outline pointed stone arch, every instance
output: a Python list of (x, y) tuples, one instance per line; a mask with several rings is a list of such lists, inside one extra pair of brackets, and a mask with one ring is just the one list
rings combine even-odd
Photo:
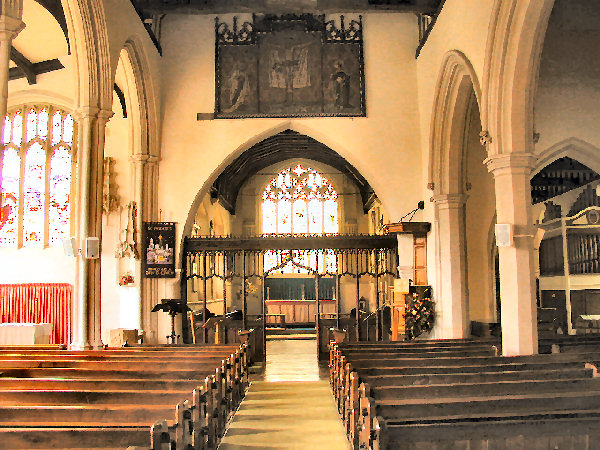
[(537, 155), (536, 165), (532, 171), (532, 177), (554, 161), (565, 156), (576, 160), (598, 173), (600, 173), (600, 149), (588, 142), (575, 137), (570, 137), (555, 144), (547, 148)]
[(75, 91), (75, 108), (92, 108), (110, 112), (112, 101), (112, 91), (109, 48), (105, 14), (101, 0), (62, 0), (74, 63)]
[(545, 34), (554, 0), (515, 0), (509, 1), (495, 0), (488, 36), (484, 66), (481, 104), (482, 128), (489, 131), (491, 138), (488, 148), (488, 154), (525, 153), (531, 154), (533, 150), (533, 106), (539, 71), (539, 67)]
[[(285, 121), (277, 126), (256, 135), (241, 145), (227, 157), (220, 164), (205, 181), (202, 186), (198, 191), (188, 211), (187, 218), (181, 234), (182, 240), (185, 236), (189, 236), (193, 227), (194, 217), (194, 213), (199, 207), (205, 195), (209, 193), (220, 174), (243, 153), (263, 141), (284, 132), (288, 130), (295, 133), (315, 141), (322, 146), (328, 148), (330, 152), (334, 153), (341, 159), (345, 159), (342, 155), (335, 151), (335, 146), (330, 144), (321, 136), (314, 136), (310, 129), (302, 125), (298, 125), (294, 122), (290, 121)], [(364, 183), (369, 184), (366, 178), (362, 178), (360, 168), (354, 168), (349, 161), (348, 166), (352, 167), (356, 174), (361, 177)], [(299, 153), (298, 158), (304, 158)], [(385, 202), (382, 203), (385, 209)], [(342, 170), (343, 173), (347, 170)]]
[(435, 337), (450, 338), (462, 338), (468, 335), (468, 308), (465, 206), (467, 198), (466, 191), (466, 142), (470, 118), (475, 107), (480, 104), (481, 92), (478, 79), (468, 58), (458, 50), (452, 50), (445, 55), (440, 70), (434, 100), (430, 136), (430, 158), (428, 186), (434, 193), (433, 200), (435, 204), (435, 237), (437, 259), (443, 263), (438, 265), (435, 275), (438, 294), (440, 324)]
[(494, 176), (496, 196), (496, 211), (498, 223), (507, 225), (509, 229), (515, 230), (515, 238), (511, 245), (500, 247), (499, 252), (502, 336), (502, 351), (504, 356), (537, 354), (537, 310), (535, 298), (533, 236), (532, 223), (530, 178), (536, 159), (534, 152), (534, 102), (544, 38), (554, 0), (495, 0), (490, 23), (484, 66), (482, 109), (482, 127), (488, 137), (486, 142), (488, 158), (484, 162)]
[(462, 151), (467, 114), (474, 93), (478, 105), (480, 104), (481, 92), (477, 76), (468, 58), (458, 50), (452, 50), (445, 55), (438, 77), (437, 87), (435, 92), (430, 135), (430, 143), (429, 147), (430, 159), (428, 178), (428, 185), (435, 195), (458, 194), (463, 193), (464, 173), (462, 166)]

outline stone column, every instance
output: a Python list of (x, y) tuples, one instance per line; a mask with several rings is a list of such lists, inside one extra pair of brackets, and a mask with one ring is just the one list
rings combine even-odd
[[(7, 112), (8, 84), (10, 53), (12, 45), (12, 41), (25, 26), (22, 20), (22, 0), (0, 0), (0, 95), (0, 117), (3, 120)], [(3, 121), (0, 133), (3, 133)]]
[(106, 123), (113, 113), (93, 107), (82, 107), (76, 113), (78, 135), (76, 155), (76, 173), (74, 178), (76, 185), (76, 201), (73, 206), (72, 220), (75, 224), (75, 236), (80, 249), (76, 256), (76, 276), (72, 310), (73, 324), (71, 348), (76, 349), (98, 348), (102, 346), (101, 335), (101, 288), (100, 275), (101, 259), (87, 259), (83, 256), (87, 237), (97, 237), (102, 242), (102, 204), (104, 141)]
[(144, 246), (142, 240), (142, 226), (144, 221), (153, 221), (157, 219), (156, 203), (157, 175), (157, 170), (158, 157), (146, 154), (139, 153), (132, 156), (130, 160), (134, 166), (135, 179), (134, 190), (134, 197), (137, 205), (138, 215), (136, 226), (138, 254), (140, 258), (136, 263), (136, 274), (139, 278), (140, 295), (139, 322), (141, 328), (144, 332), (144, 343), (157, 343), (158, 314), (150, 312), (154, 305), (158, 302), (157, 295), (158, 284), (156, 279), (145, 279), (142, 272), (142, 259), (144, 255)]
[(463, 194), (442, 194), (434, 197), (437, 214), (437, 222), (439, 270), (438, 316), (440, 321), (441, 330), (435, 336), (444, 339), (456, 339), (468, 336), (468, 308), (466, 278), (466, 262), (464, 213), (467, 196)]
[(535, 296), (533, 241), (534, 230), (532, 224), (530, 174), (536, 159), (534, 155), (525, 153), (510, 153), (490, 156), (484, 162), (494, 176), (495, 184), (497, 224), (512, 224), (514, 232), (514, 242), (511, 246), (499, 247), (500, 283), (502, 342), (503, 355), (507, 356), (536, 354), (538, 350), (537, 333), (537, 310)]

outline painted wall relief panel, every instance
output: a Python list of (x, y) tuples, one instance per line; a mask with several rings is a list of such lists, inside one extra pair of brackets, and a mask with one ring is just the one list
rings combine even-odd
[(339, 116), (365, 116), (364, 69), (362, 46), (362, 20), (352, 20), (346, 25), (342, 15), (338, 27), (333, 20), (328, 21), (321, 15), (304, 14), (279, 16), (269, 15), (255, 16), (252, 23), (246, 22), (239, 26), (235, 17), (232, 28), (216, 19), (216, 95), (215, 118)]

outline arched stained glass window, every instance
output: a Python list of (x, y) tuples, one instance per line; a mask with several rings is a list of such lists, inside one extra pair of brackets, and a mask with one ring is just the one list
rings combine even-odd
[(10, 113), (5, 119), (3, 134), (4, 149), (0, 156), (1, 189), (0, 204), (0, 246), (43, 245), (54, 245), (70, 235), (71, 188), (73, 163), (74, 121), (72, 115), (62, 110), (45, 105), (40, 106), (24, 106)]
[(23, 184), (24, 194), (23, 233), (25, 243), (42, 243), (44, 227), (45, 181), (46, 155), (40, 143), (36, 142), (27, 150), (25, 157), (25, 167)]
[[(338, 195), (334, 188), (327, 178), (315, 170), (298, 164), (294, 167), (285, 169), (269, 182), (262, 195), (261, 217), (263, 234), (291, 234), (295, 235), (318, 234), (333, 234), (339, 232), (338, 213)], [(319, 250), (293, 251), (294, 266), (290, 261), (289, 252), (265, 252), (264, 267), (265, 271), (281, 265), (280, 273), (307, 273), (308, 270), (297, 266), (303, 266), (321, 272), (327, 271), (331, 272), (336, 269), (336, 256), (332, 250)]]
[(268, 184), (262, 195), (262, 234), (312, 234), (335, 233), (339, 232), (337, 193), (329, 181), (316, 171), (298, 164), (296, 167), (283, 170)]

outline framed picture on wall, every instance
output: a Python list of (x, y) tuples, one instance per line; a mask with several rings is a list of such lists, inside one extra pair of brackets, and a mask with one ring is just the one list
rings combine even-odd
[(147, 278), (173, 278), (176, 276), (175, 271), (175, 240), (176, 236), (175, 229), (175, 223), (171, 222), (143, 222), (143, 250), (142, 254), (143, 264), (143, 276)]
[(366, 116), (362, 23), (362, 16), (349, 19), (342, 16), (327, 21), (325, 15), (303, 14), (254, 14), (252, 22), (239, 23), (235, 16), (231, 25), (216, 18), (215, 27), (216, 50), (215, 57), (215, 118), (280, 117), (355, 117)]

